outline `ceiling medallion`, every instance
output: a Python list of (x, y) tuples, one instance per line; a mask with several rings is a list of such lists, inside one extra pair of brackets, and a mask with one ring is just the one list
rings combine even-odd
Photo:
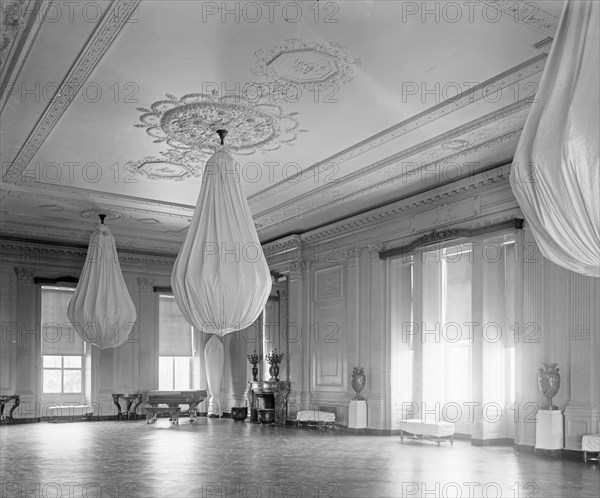
[(217, 149), (221, 142), (215, 130), (223, 128), (228, 130), (227, 145), (236, 154), (247, 155), (259, 151), (263, 152), (280, 148), (282, 144), (288, 144), (297, 138), (297, 133), (307, 131), (298, 129), (299, 122), (293, 117), (299, 113), (286, 114), (278, 104), (263, 101), (249, 102), (238, 95), (220, 97), (216, 91), (211, 94), (189, 94), (180, 98), (167, 94), (168, 100), (161, 100), (151, 105), (150, 109), (137, 108), (143, 113), (136, 127), (145, 128), (148, 135), (154, 138), (154, 143), (165, 143), (171, 148), (161, 152), (162, 157), (148, 157), (126, 163), (125, 168), (132, 172), (143, 175), (151, 179), (165, 179), (182, 180), (192, 176), (200, 176), (205, 162)]
[(215, 92), (211, 94), (188, 94), (179, 99), (167, 93), (168, 100), (159, 101), (152, 104), (151, 109), (137, 108), (143, 113), (139, 120), (143, 123), (134, 126), (146, 128), (146, 132), (153, 138), (155, 143), (165, 143), (182, 154), (191, 150), (205, 154), (213, 154), (220, 142), (215, 130), (221, 128), (228, 129), (227, 145), (236, 154), (251, 154), (258, 150), (275, 150), (283, 144), (293, 141), (297, 136), (298, 121), (292, 117), (298, 113), (286, 114), (278, 104), (260, 102), (250, 103), (238, 95), (230, 95), (221, 97)]
[(95, 221), (97, 221), (100, 212), (104, 215), (106, 220), (109, 221), (120, 219), (122, 216), (114, 211), (110, 211), (103, 209), (88, 209), (90, 210), (85, 210), (80, 213), (81, 216), (85, 218), (92, 219)]
[[(341, 44), (332, 42), (325, 43), (305, 42), (300, 39), (288, 39), (283, 43), (268, 50), (260, 49), (254, 53), (256, 60), (255, 67), (250, 70), (256, 76), (267, 80), (280, 82), (284, 85), (296, 85), (311, 91), (316, 91), (341, 82), (347, 84), (353, 80), (353, 68), (361, 65), (360, 59), (351, 59)], [(278, 93), (282, 93), (281, 89)]]

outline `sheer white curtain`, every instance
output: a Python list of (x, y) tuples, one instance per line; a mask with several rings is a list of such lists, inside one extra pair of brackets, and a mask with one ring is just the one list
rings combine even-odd
[(213, 334), (206, 344), (204, 353), (208, 387), (210, 392), (210, 398), (208, 408), (208, 413), (217, 416), (222, 416), (222, 403), (220, 397), (221, 383), (224, 360), (224, 348), (222, 342), (217, 336)]
[(600, 171), (599, 158), (600, 86), (599, 82), (600, 4), (597, 0), (569, 0), (565, 6), (540, 85), (515, 154), (510, 180), (513, 191), (543, 255), (552, 262), (578, 273), (600, 277)]

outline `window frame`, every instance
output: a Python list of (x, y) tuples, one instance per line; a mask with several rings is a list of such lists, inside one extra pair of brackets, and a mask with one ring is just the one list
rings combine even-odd
[[(193, 389), (194, 381), (194, 360), (196, 355), (194, 335), (195, 335), (195, 331), (194, 327), (188, 324), (190, 328), (192, 351), (192, 356), (166, 356), (160, 355), (159, 350), (160, 336), (161, 332), (160, 327), (160, 298), (164, 296), (174, 299), (174, 294), (171, 292), (167, 292), (163, 290), (156, 292), (156, 328), (157, 332), (156, 337), (157, 364), (156, 373), (156, 383), (157, 389), (170, 391), (187, 390)], [(189, 369), (188, 370), (189, 374), (187, 383), (188, 387), (185, 389), (175, 389), (176, 381), (176, 358), (184, 358), (188, 360)], [(161, 358), (171, 359), (172, 380), (170, 389), (165, 389), (161, 388)]]
[[(84, 394), (84, 361), (85, 355), (46, 355), (42, 354), (42, 394), (47, 395), (63, 394), (68, 395), (79, 395)], [(61, 375), (61, 392), (49, 392), (44, 390), (44, 373), (47, 371), (60, 371)], [(67, 371), (80, 371), (80, 391), (64, 391), (64, 386), (65, 379), (64, 372)], [(61, 367), (44, 367), (44, 357), (61, 357)], [(64, 357), (73, 357), (80, 358), (80, 367), (77, 368), (64, 366)]]
[[(88, 345), (86, 341), (83, 341), (83, 352), (81, 355), (67, 354), (44, 354), (43, 340), (40, 340), (41, 372), (41, 393), (43, 396), (62, 395), (84, 395), (86, 382), (86, 357), (88, 353)], [(54, 283), (39, 283), (39, 302), (38, 315), (40, 319), (38, 323), (43, 324), (42, 309), (42, 303), (44, 291), (49, 290), (63, 291), (75, 292), (77, 288), (72, 285), (62, 285), (58, 282)], [(60, 371), (61, 383), (61, 388), (60, 392), (47, 392), (44, 388), (44, 373), (47, 371), (56, 371)], [(65, 378), (64, 373), (65, 369), (67, 371), (80, 371), (80, 390), (76, 392), (65, 392), (64, 387)], [(61, 367), (44, 367), (44, 357), (61, 357)], [(80, 367), (76, 368), (72, 367), (64, 367), (64, 357), (76, 357), (80, 358)]]

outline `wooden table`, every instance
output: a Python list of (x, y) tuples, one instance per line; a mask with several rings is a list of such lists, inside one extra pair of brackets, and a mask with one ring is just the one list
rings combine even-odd
[[(0, 395), (0, 420), (6, 419), (8, 424), (14, 423), (14, 419), (13, 419), (12, 415), (14, 411), (20, 404), (20, 396), (17, 394), (13, 395)], [(14, 400), (14, 404), (11, 409), (8, 416), (5, 416), (4, 413), (5, 405), (9, 403), (9, 402)]]
[[(122, 420), (120, 419), (128, 420), (131, 418), (136, 421), (137, 417), (137, 410), (138, 406), (142, 403), (143, 399), (143, 393), (112, 393), (113, 401), (117, 409), (117, 420)], [(122, 399), (126, 401), (126, 408), (123, 414), (121, 405), (119, 400)], [(134, 399), (136, 402), (132, 410), (131, 408), (131, 404), (132, 406)]]

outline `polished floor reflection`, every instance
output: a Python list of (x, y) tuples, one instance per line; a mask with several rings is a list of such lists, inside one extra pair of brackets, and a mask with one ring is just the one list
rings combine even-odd
[(600, 473), (597, 465), (585, 465), (582, 461), (548, 458), (527, 454), (515, 454), (511, 447), (472, 447), (468, 441), (455, 441), (454, 446), (423, 441), (400, 442), (400, 436), (375, 436), (353, 435), (343, 431), (320, 431), (308, 428), (265, 426), (222, 419), (199, 418), (194, 425), (183, 419), (178, 426), (172, 426), (165, 418), (150, 426), (143, 421), (16, 424), (0, 428), (1, 457), (0, 466), (1, 496), (60, 496), (229, 497), (355, 497), (420, 496), (596, 497), (600, 495)]

